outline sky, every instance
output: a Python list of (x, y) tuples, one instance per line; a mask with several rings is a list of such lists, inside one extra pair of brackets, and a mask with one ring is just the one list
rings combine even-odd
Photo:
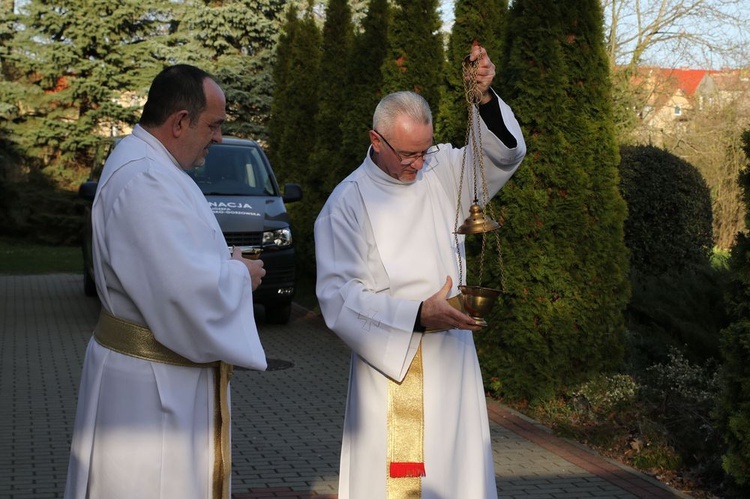
[[(702, 67), (713, 69), (719, 69), (723, 67), (731, 67), (735, 68), (750, 66), (750, 29), (737, 28), (733, 26), (714, 22), (709, 27), (707, 36), (717, 39), (717, 33), (724, 38), (724, 42), (719, 41), (720, 44), (735, 43), (738, 47), (729, 55), (723, 55), (700, 50), (694, 46), (692, 50), (688, 47), (678, 51), (673, 45), (662, 44), (646, 53), (643, 64), (655, 64), (670, 67), (688, 66), (697, 68)], [(440, 0), (440, 8), (444, 31), (449, 31), (454, 19), (453, 9), (455, 0)], [(750, 16), (750, 0), (740, 0), (734, 4), (735, 13), (739, 12), (741, 16)], [(683, 28), (690, 29), (690, 25), (688, 22)], [(720, 3), (709, 0), (707, 3)]]
[(449, 29), (453, 22), (454, 17), (453, 12), (454, 0), (441, 0), (440, 3), (441, 16), (443, 23), (444, 29)]

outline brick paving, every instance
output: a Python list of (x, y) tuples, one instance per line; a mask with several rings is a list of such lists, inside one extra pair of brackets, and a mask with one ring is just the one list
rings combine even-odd
[[(261, 373), (237, 369), (232, 384), (233, 430), (233, 499), (289, 498), (306, 499), (336, 499), (339, 451), (350, 352), (315, 315), (296, 306), (289, 325), (265, 325), (259, 312), (259, 327), (271, 370)], [(58, 274), (37, 276), (0, 276), (0, 499), (62, 498), (67, 469), (70, 434), (72, 429), (83, 354), (99, 312), (99, 301), (83, 296), (81, 275)], [(646, 475), (602, 457), (576, 443), (555, 437), (547, 428), (491, 400), (488, 404), (499, 497), (504, 498), (542, 499), (549, 498), (597, 498), (602, 499), (690, 497)]]

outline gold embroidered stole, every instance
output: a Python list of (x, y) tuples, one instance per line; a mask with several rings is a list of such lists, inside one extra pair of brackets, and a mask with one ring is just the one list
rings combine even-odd
[(420, 341), (417, 352), (402, 382), (398, 383), (389, 378), (387, 423), (388, 427), (388, 466), (386, 487), (388, 499), (421, 498), (421, 477), (425, 476), (424, 457), (424, 419), (422, 345)]
[(148, 328), (113, 316), (102, 309), (94, 334), (95, 340), (104, 347), (122, 354), (154, 362), (189, 367), (214, 368), (215, 393), (214, 406), (214, 464), (212, 490), (214, 499), (230, 499), (231, 469), (230, 426), (230, 416), (228, 400), (228, 384), (232, 374), (233, 366), (224, 362), (198, 363), (193, 362), (172, 351), (158, 342)]

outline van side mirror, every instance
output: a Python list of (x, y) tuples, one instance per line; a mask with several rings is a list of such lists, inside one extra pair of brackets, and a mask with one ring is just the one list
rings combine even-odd
[(89, 202), (93, 202), (96, 192), (98, 182), (92, 181), (87, 181), (80, 185), (78, 193), (79, 197)]
[(295, 183), (288, 183), (284, 185), (284, 193), (282, 198), (285, 203), (290, 203), (298, 201), (302, 199), (303, 195), (302, 189), (300, 185)]

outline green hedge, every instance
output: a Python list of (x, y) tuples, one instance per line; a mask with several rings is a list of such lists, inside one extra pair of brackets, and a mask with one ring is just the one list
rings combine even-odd
[(681, 270), (692, 264), (701, 264), (709, 260), (713, 246), (711, 197), (709, 188), (700, 173), (694, 166), (664, 150), (651, 146), (622, 146), (620, 169), (622, 194), (628, 205), (628, 217), (625, 224), (626, 244), (631, 252), (631, 268), (647, 275), (658, 275), (671, 270)]
[(0, 235), (43, 245), (73, 246), (80, 244), (82, 231), (83, 201), (78, 198), (77, 193), (56, 188), (48, 180), (35, 178), (27, 182), (17, 183), (5, 183), (3, 190), (3, 202), (0, 206), (0, 215), (3, 219), (0, 223)]
[(620, 188), (628, 206), (628, 217), (625, 223), (625, 242), (630, 250), (632, 296), (626, 315), (631, 338), (629, 359), (635, 369), (667, 360), (669, 350), (676, 347), (695, 363), (718, 357), (718, 332), (727, 325), (722, 293), (724, 274), (712, 268), (710, 262), (712, 247), (712, 212), (710, 192), (704, 179), (694, 166), (664, 150), (651, 146), (629, 146), (621, 148)]

